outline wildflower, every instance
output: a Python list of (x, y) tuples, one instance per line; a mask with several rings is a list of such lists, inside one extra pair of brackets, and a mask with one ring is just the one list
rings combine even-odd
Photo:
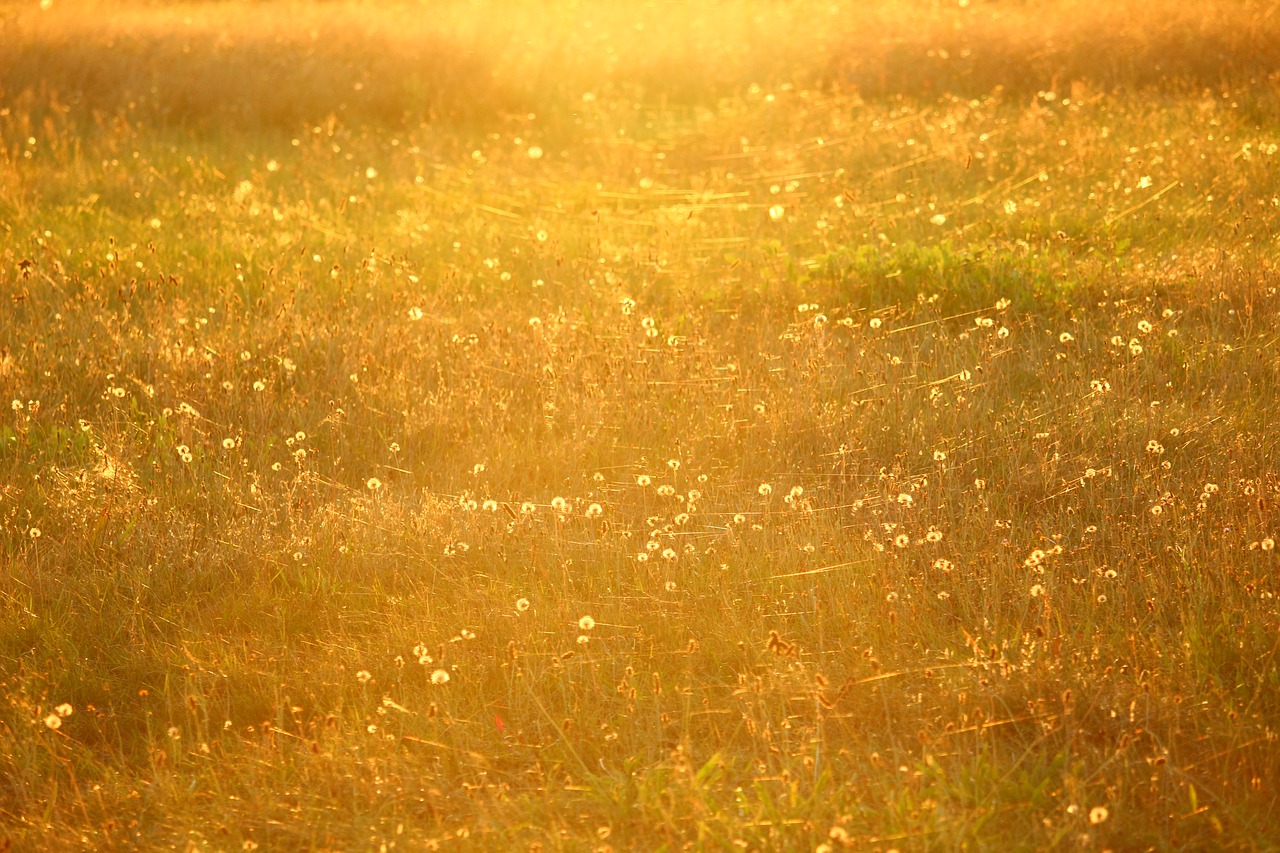
[(28, 532), (29, 537), (33, 540), (38, 539), (42, 535), (42, 531), (36, 527), (31, 527)]
[(894, 541), (895, 546), (899, 548), (906, 548), (910, 543), (910, 537), (904, 533), (897, 536)]
[(1040, 584), (1034, 584), (1030, 589), (1030, 594), (1033, 598), (1041, 596), (1045, 591), (1044, 587)]
[(585, 513), (586, 518), (595, 518), (600, 517), (603, 513), (603, 507), (598, 503), (591, 503), (588, 507)]
[(51, 730), (56, 730), (60, 728), (62, 724), (62, 718), (55, 713), (51, 713), (44, 718), (44, 725)]
[(176, 741), (181, 739), (181, 733), (179, 728), (175, 726), (170, 726), (167, 730), (167, 735), (170, 739)]
[(527, 156), (532, 160), (536, 160), (541, 159), (544, 153), (542, 147), (535, 145), (531, 145), (527, 150)]
[(446, 683), (450, 680), (450, 676), (448, 672), (443, 669), (436, 669), (431, 676), (431, 683), (434, 685), (442, 685)]
[(529, 610), (531, 605), (529, 599), (523, 597), (518, 599), (515, 604), (515, 609), (519, 612), (525, 612)]
[(777, 204), (769, 207), (769, 215), (771, 220), (776, 222), (784, 218), (786, 212), (784, 206)]
[(53, 710), (59, 717), (64, 718), (70, 716), (74, 711), (73, 707), (68, 703), (61, 703)]
[(940, 542), (943, 538), (943, 535), (941, 531), (936, 529), (930, 529), (926, 534), (926, 540), (932, 543)]
[(670, 580), (665, 583), (664, 587), (667, 592), (675, 592), (677, 588), (676, 582)]
[(591, 631), (595, 626), (594, 619), (589, 615), (584, 615), (579, 619), (578, 624), (581, 631)]
[(1261, 550), (1269, 552), (1273, 550), (1275, 546), (1274, 538), (1268, 537), (1263, 539), (1260, 544)]
[(930, 222), (936, 226), (943, 226), (947, 221), (947, 217), (943, 214), (939, 213), (930, 218)]
[(936, 450), (938, 451), (934, 451), (933, 456), (934, 461), (939, 462), (945, 461), (947, 457), (946, 453), (940, 450)]
[(872, 317), (868, 324), (871, 329), (877, 329), (882, 326), (882, 322), (881, 318), (877, 317)]
[(652, 482), (650, 477), (647, 475), (642, 474), (642, 475), (637, 476), (636, 481), (638, 486), (645, 487), (649, 486)]
[(372, 676), (370, 672), (366, 670), (361, 670), (356, 673), (356, 679), (362, 684), (367, 684), (372, 680)]
[(1090, 810), (1089, 817), (1090, 823), (1096, 825), (1105, 822), (1109, 816), (1109, 810), (1104, 806), (1096, 806)]
[(380, 480), (376, 478), (369, 478), (366, 483), (367, 488), (371, 491), (376, 491), (382, 488), (382, 484)]
[(772, 492), (772, 486), (767, 483), (761, 483), (758, 487), (758, 493), (762, 496), (769, 496)]
[(482, 507), (485, 511), (492, 512), (496, 512), (499, 507), (495, 499), (487, 499), (483, 502)]
[(551, 508), (557, 512), (563, 513), (567, 511), (568, 507), (567, 501), (562, 497), (557, 496), (551, 500)]

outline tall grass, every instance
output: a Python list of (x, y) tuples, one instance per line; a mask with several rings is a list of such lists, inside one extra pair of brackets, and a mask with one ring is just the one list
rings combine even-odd
[(1275, 262), (1277, 115), (1270, 7), (1250, 4), (883, 4), (855, 10), (810, 3), (620, 4), (55, 4), (0, 15), (0, 291), (0, 844), (15, 849), (959, 849), (1267, 849), (1277, 846), (1280, 685), (1275, 553), (1280, 345)]

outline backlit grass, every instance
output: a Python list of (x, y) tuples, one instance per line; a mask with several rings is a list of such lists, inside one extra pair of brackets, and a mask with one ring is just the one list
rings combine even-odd
[(0, 840), (0, 849), (364, 850), (485, 849), (1270, 849), (1279, 845), (1280, 687), (1275, 505), (1280, 496), (1280, 295), (1276, 267), (1280, 22), (1265, 3), (809, 3), (449, 3), (54, 4), (0, 10)]

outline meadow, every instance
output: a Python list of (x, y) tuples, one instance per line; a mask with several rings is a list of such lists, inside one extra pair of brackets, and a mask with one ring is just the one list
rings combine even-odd
[(1280, 274), (1280, 11), (1269, 1), (1088, 0), (708, 0), (124, 2), (3, 2), (0, 11), (0, 851), (143, 850), (1280, 850)]

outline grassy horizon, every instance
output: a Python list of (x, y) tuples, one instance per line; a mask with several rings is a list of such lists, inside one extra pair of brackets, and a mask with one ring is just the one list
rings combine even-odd
[(321, 4), (64, 3), (0, 5), (0, 728), (0, 850), (839, 849), (1274, 849), (1280, 845), (1280, 617), (1276, 609), (1280, 346), (1277, 264), (1280, 24), (1270, 3), (876, 3), (856, 11), (810, 2)]

